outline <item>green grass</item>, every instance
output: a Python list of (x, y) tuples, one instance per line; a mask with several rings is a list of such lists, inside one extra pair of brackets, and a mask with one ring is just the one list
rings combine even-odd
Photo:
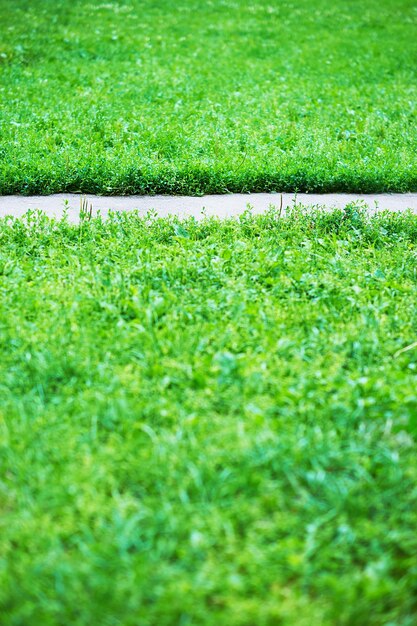
[(417, 78), (416, 3), (412, 0), (293, 0), (267, 1), (217, 0), (202, 2), (195, 0), (123, 0), (115, 2), (68, 0), (0, 0), (1, 28), (0, 63), (0, 194), (71, 191), (110, 193), (191, 193), (239, 191), (404, 191), (417, 189)]
[(368, 218), (356, 207), (342, 211), (304, 215), (299, 207), (282, 220), (273, 212), (256, 218), (247, 213), (237, 221), (143, 220), (132, 213), (70, 225), (33, 214), (22, 220), (0, 220), (0, 464), (0, 621), (3, 626), (220, 626), (413, 626), (417, 619), (417, 390), (417, 308), (417, 218), (411, 215)]

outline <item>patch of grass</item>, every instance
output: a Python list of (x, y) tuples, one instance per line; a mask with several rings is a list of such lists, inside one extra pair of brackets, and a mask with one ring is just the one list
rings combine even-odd
[(0, 194), (71, 191), (110, 193), (191, 193), (240, 191), (404, 191), (417, 189), (416, 81), (417, 39), (415, 35), (417, 15), (415, 3), (407, 0), (300, 0), (279, 2), (222, 0), (201, 3), (196, 0), (95, 2), (76, 0), (21, 0), (14, 2), (0, 0), (2, 35), (0, 45)]
[(254, 218), (249, 213), (234, 221), (141, 219), (133, 214), (115, 215), (106, 222), (85, 215), (79, 226), (50, 220), (38, 214), (0, 221), (0, 509), (0, 620), (3, 626), (173, 625), (288, 626), (410, 626), (416, 623), (417, 483), (417, 364), (416, 269), (417, 219), (413, 215), (369, 217), (353, 205), (342, 212), (304, 214), (300, 207), (281, 220), (274, 212)]

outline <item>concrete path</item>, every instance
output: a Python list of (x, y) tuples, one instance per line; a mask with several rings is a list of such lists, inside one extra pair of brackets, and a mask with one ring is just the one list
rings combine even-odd
[(74, 194), (61, 194), (46, 196), (0, 196), (0, 217), (8, 215), (21, 216), (29, 210), (40, 209), (50, 216), (58, 217), (62, 215), (66, 205), (70, 221), (78, 221), (81, 204), (84, 200), (89, 209), (92, 205), (93, 216), (99, 213), (105, 217), (109, 211), (126, 211), (137, 210), (143, 215), (153, 210), (160, 216), (176, 215), (184, 217), (191, 216), (200, 218), (206, 215), (224, 218), (239, 215), (250, 205), (255, 213), (265, 212), (271, 205), (284, 210), (296, 202), (308, 207), (319, 206), (328, 209), (345, 207), (348, 203), (360, 200), (364, 202), (372, 212), (384, 210), (403, 211), (410, 209), (417, 214), (417, 193), (399, 194), (371, 194), (367, 195), (347, 194), (301, 194), (258, 193), (252, 194), (209, 195), (200, 197), (176, 196), (98, 196)]

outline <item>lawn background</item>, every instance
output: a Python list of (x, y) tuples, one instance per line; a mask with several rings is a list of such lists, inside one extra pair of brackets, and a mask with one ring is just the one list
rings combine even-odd
[(417, 419), (416, 216), (395, 214), (369, 218), (356, 209), (304, 215), (300, 208), (281, 220), (275, 212), (253, 218), (248, 212), (238, 220), (147, 220), (130, 213), (74, 225), (29, 215), (26, 220), (0, 219), (0, 621), (3, 626), (170, 626), (174, 624), (192, 626), (414, 626), (417, 620)]
[(191, 193), (240, 191), (404, 191), (417, 189), (417, 136), (415, 131), (417, 98), (417, 68), (416, 7), (412, 0), (296, 0), (289, 2), (218, 0), (201, 3), (196, 0), (95, 2), (62, 0), (58, 3), (47, 0), (0, 0), (1, 28), (0, 61), (0, 193), (46, 193), (68, 191), (107, 193)]

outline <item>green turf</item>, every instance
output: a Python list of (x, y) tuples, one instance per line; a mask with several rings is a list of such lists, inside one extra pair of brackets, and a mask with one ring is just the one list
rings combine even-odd
[(26, 221), (0, 220), (0, 292), (0, 623), (4, 626), (367, 626), (413, 626), (417, 620), (417, 391), (417, 308), (417, 218), (410, 215), (366, 218), (359, 209), (352, 208), (329, 215), (295, 213), (278, 221), (275, 212), (261, 217), (244, 216), (238, 221), (145, 221), (132, 214), (72, 226), (32, 215)]
[(122, 0), (118, 3), (74, 0), (0, 0), (1, 28), (0, 61), (0, 193), (77, 191), (108, 193), (190, 193), (240, 191), (394, 191), (417, 190), (417, 135), (416, 131), (417, 91), (417, 12), (414, 0), (297, 0), (288, 1), (196, 0)]

